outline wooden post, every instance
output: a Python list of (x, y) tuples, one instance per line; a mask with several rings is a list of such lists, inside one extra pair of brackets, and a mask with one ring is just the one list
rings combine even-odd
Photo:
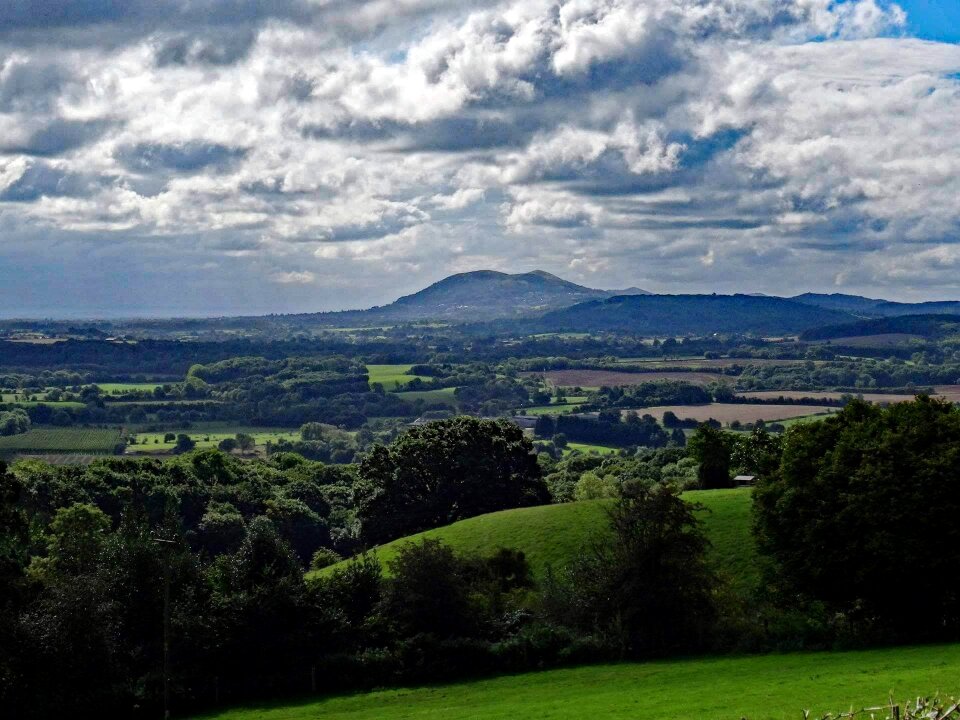
[(312, 664), (311, 669), (311, 692), (316, 694), (316, 666)]

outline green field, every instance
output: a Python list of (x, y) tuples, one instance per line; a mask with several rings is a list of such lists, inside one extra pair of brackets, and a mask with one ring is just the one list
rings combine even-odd
[(821, 421), (836, 413), (821, 413), (819, 414), (814, 414), (776, 421), (778, 423), (788, 428), (794, 425)]
[(516, 409), (518, 414), (534, 416), (559, 414), (576, 411), (588, 400), (588, 396), (568, 396), (564, 402), (557, 402), (556, 398), (552, 399), (550, 404)]
[(597, 718), (616, 720), (661, 719), (680, 720), (802, 720), (807, 709), (811, 717), (887, 704), (889, 696), (901, 702), (939, 693), (948, 696), (960, 695), (960, 644), (845, 652), (829, 652), (710, 658), (603, 665), (522, 674), (451, 685), (388, 690), (340, 696), (292, 705), (238, 709), (206, 716), (223, 720), (326, 720), (336, 718), (356, 720), (574, 720)]
[(111, 453), (121, 440), (120, 430), (112, 429), (58, 428), (56, 429), (31, 429), (26, 433), (10, 436), (0, 437), (0, 453), (28, 452), (61, 453)]
[[(519, 549), (525, 553), (535, 577), (543, 577), (548, 566), (559, 567), (578, 555), (588, 543), (606, 529), (606, 509), (609, 501), (598, 500), (515, 509), (483, 515), (388, 543), (373, 551), (386, 567), (402, 545), (425, 538), (440, 539), (458, 552), (489, 554), (503, 547)], [(755, 587), (759, 575), (756, 552), (750, 533), (750, 489), (690, 491), (683, 497), (704, 505), (706, 510), (702, 515), (705, 531), (712, 544), (710, 555), (712, 565), (740, 591)], [(328, 573), (331, 567), (317, 572)]]
[(398, 382), (401, 387), (411, 382), (414, 378), (419, 377), (424, 380), (430, 380), (431, 378), (423, 376), (417, 376), (406, 374), (413, 366), (409, 364), (403, 364), (381, 365), (366, 365), (370, 384), (378, 383), (382, 384), (385, 390), (390, 391), (395, 390)]
[(77, 401), (48, 401), (44, 400), (32, 401), (18, 401), (13, 398), (18, 397), (13, 394), (4, 394), (0, 396), (0, 402), (4, 403), (13, 404), (19, 407), (34, 407), (40, 405), (45, 405), (56, 408), (83, 408), (85, 404)]
[(587, 454), (614, 455), (619, 451), (619, 448), (583, 443), (569, 442), (562, 452), (566, 455), (576, 450), (582, 453)]
[(398, 397), (411, 402), (418, 400), (422, 400), (426, 403), (431, 404), (444, 404), (452, 407), (456, 406), (455, 392), (456, 388), (450, 387), (431, 390), (419, 391), (405, 391), (397, 393)]
[(102, 392), (113, 395), (117, 395), (130, 392), (136, 392), (145, 391), (152, 392), (163, 384), (159, 383), (94, 383), (100, 388)]
[(301, 440), (299, 430), (292, 430), (288, 428), (239, 427), (193, 428), (182, 430), (172, 430), (157, 432), (136, 433), (137, 444), (128, 446), (128, 453), (149, 453), (173, 448), (175, 442), (164, 442), (164, 436), (169, 432), (176, 434), (184, 433), (190, 436), (196, 443), (196, 448), (205, 448), (216, 447), (223, 439), (235, 437), (236, 433), (244, 433), (252, 435), (257, 446), (264, 446), (268, 441), (276, 442), (280, 439), (291, 441)]

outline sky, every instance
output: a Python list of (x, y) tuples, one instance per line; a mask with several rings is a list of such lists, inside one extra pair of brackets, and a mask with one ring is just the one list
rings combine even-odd
[(0, 4), (0, 317), (201, 316), (321, 311), (383, 304), (453, 273), (481, 269), (523, 272), (539, 268), (595, 288), (640, 287), (656, 292), (849, 292), (901, 300), (960, 299), (960, 2), (952, 0), (448, 0), (26, 0)]

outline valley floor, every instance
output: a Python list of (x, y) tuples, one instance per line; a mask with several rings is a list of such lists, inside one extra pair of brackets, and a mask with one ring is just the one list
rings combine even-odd
[(802, 720), (804, 710), (811, 710), (811, 717), (885, 704), (890, 696), (899, 702), (939, 693), (945, 696), (960, 694), (960, 645), (939, 645), (848, 652), (808, 653), (678, 660), (635, 664), (601, 665), (518, 675), (444, 686), (377, 691), (291, 705), (237, 709), (205, 717), (221, 720), (324, 720), (343, 717), (352, 720), (543, 720), (670, 718), (674, 720), (762, 720)]

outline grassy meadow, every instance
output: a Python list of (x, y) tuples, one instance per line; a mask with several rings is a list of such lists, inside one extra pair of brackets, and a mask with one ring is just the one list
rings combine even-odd
[(813, 717), (886, 704), (890, 697), (901, 702), (939, 693), (949, 696), (960, 694), (960, 645), (941, 645), (844, 652), (828, 652), (691, 659), (591, 666), (514, 675), (450, 685), (387, 690), (339, 696), (297, 704), (239, 709), (203, 716), (220, 720), (331, 720), (335, 718), (366, 720), (552, 720), (668, 718), (675, 720), (802, 720), (806, 710)]
[(104, 394), (117, 395), (132, 392), (141, 392), (143, 391), (152, 392), (157, 388), (163, 385), (160, 383), (95, 383)]
[(17, 395), (9, 394), (5, 394), (0, 397), (0, 402), (5, 403), (12, 404), (18, 407), (34, 407), (40, 405), (46, 405), (55, 408), (80, 408), (84, 407), (84, 403), (76, 401), (50, 401), (42, 400), (30, 401), (16, 400)]
[(410, 364), (372, 364), (366, 366), (370, 384), (378, 383), (382, 384), (385, 390), (389, 391), (396, 390), (398, 382), (401, 387), (406, 385), (416, 377), (420, 377), (425, 381), (431, 378), (406, 374), (413, 366)]
[(176, 442), (164, 442), (164, 436), (171, 431), (174, 435), (182, 433), (186, 434), (194, 440), (197, 448), (207, 448), (216, 447), (222, 440), (235, 437), (237, 433), (245, 433), (253, 436), (256, 446), (264, 446), (268, 441), (275, 442), (281, 439), (292, 441), (300, 440), (299, 430), (287, 428), (271, 428), (236, 426), (227, 427), (220, 426), (208, 429), (196, 427), (184, 430), (171, 430), (155, 432), (140, 432), (135, 434), (137, 443), (128, 447), (128, 453), (147, 453), (172, 449)]
[(418, 391), (401, 391), (396, 394), (405, 400), (410, 401), (422, 400), (426, 403), (431, 404), (443, 404), (452, 407), (456, 406), (455, 392), (456, 388), (450, 387), (437, 389)]
[(574, 451), (578, 451), (585, 454), (614, 455), (618, 453), (619, 448), (585, 443), (568, 442), (563, 451), (564, 456)]
[(576, 396), (568, 396), (562, 401), (558, 401), (557, 398), (552, 398), (550, 404), (537, 406), (521, 408), (517, 409), (518, 414), (535, 416), (540, 415), (548, 415), (561, 414), (578, 410), (589, 398), (585, 395), (580, 395)]
[[(543, 577), (549, 567), (559, 567), (578, 555), (592, 540), (606, 531), (606, 510), (610, 501), (595, 500), (507, 510), (475, 517), (388, 543), (372, 551), (386, 567), (404, 544), (424, 538), (439, 539), (458, 552), (488, 554), (504, 547), (523, 550), (536, 577)], [(709, 556), (716, 570), (740, 588), (754, 587), (758, 577), (756, 552), (750, 533), (750, 488), (729, 490), (693, 491), (684, 494), (685, 499), (704, 505), (702, 516), (705, 531), (712, 544)], [(326, 568), (318, 573), (327, 573), (331, 568)]]

